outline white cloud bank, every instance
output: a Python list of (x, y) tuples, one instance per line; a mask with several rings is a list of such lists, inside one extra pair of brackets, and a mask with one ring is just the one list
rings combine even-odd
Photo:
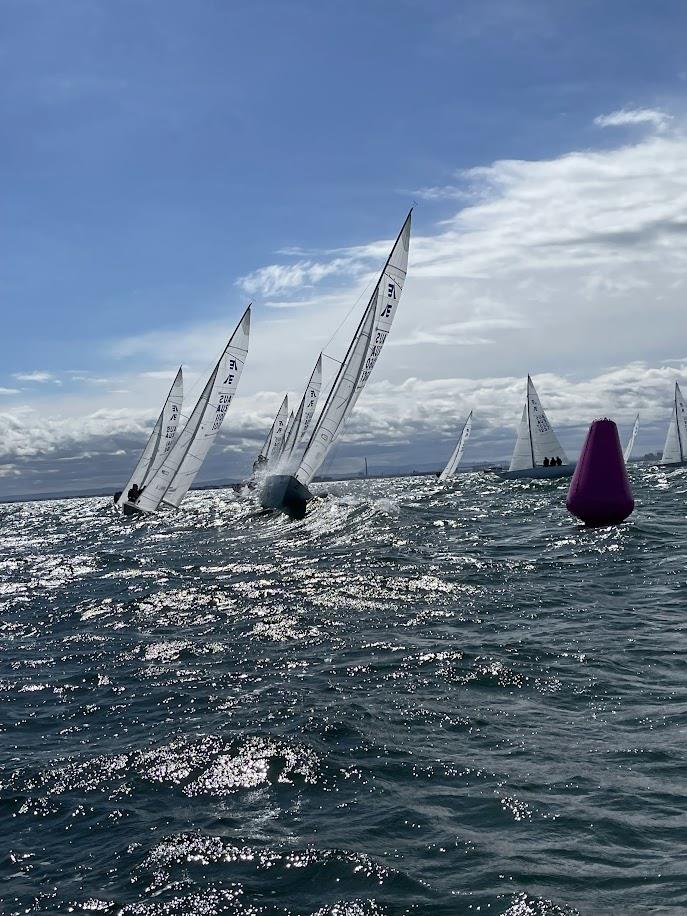
[[(504, 160), (460, 173), (444, 191), (435, 182), (426, 196), (447, 211), (433, 228), (424, 212), (416, 213), (408, 280), (394, 330), (352, 421), (349, 439), (393, 443), (392, 457), (413, 456), (414, 438), (425, 436), (444, 443), (470, 407), (475, 406), (474, 455), (486, 458), (505, 455), (522, 404), (525, 375), (531, 372), (553, 420), (565, 429), (571, 453), (581, 444), (582, 427), (602, 413), (629, 424), (638, 409), (644, 418), (640, 450), (661, 445), (674, 380), (687, 374), (686, 308), (687, 304), (687, 138), (669, 115), (649, 109), (625, 109), (597, 118), (600, 127), (644, 125), (647, 129), (637, 141), (614, 149), (574, 151), (550, 160)], [(223, 448), (246, 450), (241, 459), (246, 467), (286, 388), (299, 392), (318, 352), (338, 325), (343, 326), (329, 352), (340, 356), (397, 226), (390, 225), (388, 238), (340, 251), (305, 254), (298, 248), (235, 282), (240, 290), (257, 296), (250, 353), (238, 400), (228, 419)], [(103, 372), (114, 380), (112, 391), (133, 391), (119, 404), (135, 404), (138, 414), (111, 406), (94, 411), (93, 394), (64, 399), (46, 422), (30, 400), (0, 416), (0, 441), (7, 461), (63, 450), (88, 451), (94, 443), (111, 454), (122, 437), (142, 445), (145, 423), (155, 417), (163, 383), (153, 384), (180, 362), (191, 361), (198, 375), (232, 328), (203, 324), (119, 341), (113, 356), (137, 364), (129, 377), (104, 364)]]

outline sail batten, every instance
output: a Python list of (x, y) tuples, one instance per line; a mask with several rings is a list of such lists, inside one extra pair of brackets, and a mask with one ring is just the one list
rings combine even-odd
[(471, 432), (472, 418), (472, 411), (470, 411), (463, 428), (457, 444), (446, 466), (439, 477), (439, 481), (444, 481), (452, 476), (461, 460), (464, 449)]
[(156, 473), (174, 444), (183, 401), (183, 374), (181, 366), (176, 375), (159, 416), (148, 440), (130, 477), (117, 500), (116, 505), (121, 506), (127, 499), (127, 494), (135, 483), (140, 487), (146, 486)]
[(250, 328), (250, 310), (249, 306), (216, 364), (187, 422), (167, 456), (135, 504), (135, 508), (148, 513), (156, 511), (160, 504), (178, 507), (192, 484), (211, 446), (214, 442), (237, 389), (247, 354)]

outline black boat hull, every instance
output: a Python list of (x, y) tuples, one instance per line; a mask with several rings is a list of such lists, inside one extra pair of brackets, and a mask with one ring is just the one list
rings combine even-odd
[(275, 509), (285, 514), (291, 519), (299, 520), (304, 518), (308, 501), (312, 500), (312, 495), (306, 486), (291, 475), (270, 475), (265, 481), (262, 488), (260, 500), (263, 509)]
[(144, 515), (145, 513), (140, 509), (130, 502), (126, 501), (122, 506), (123, 514), (129, 516)]

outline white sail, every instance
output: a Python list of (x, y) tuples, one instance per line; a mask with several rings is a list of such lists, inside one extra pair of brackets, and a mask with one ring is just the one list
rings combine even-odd
[(534, 466), (534, 457), (530, 433), (528, 407), (526, 403), (523, 409), (517, 436), (516, 443), (511, 460), (509, 471), (529, 469)]
[(320, 354), (304, 392), (292, 424), (287, 430), (282, 456), (285, 463), (295, 451), (309, 427), (315, 412), (322, 385), (322, 354)]
[(675, 387), (673, 409), (661, 460), (661, 464), (678, 464), (687, 460), (687, 409), (678, 383), (676, 382)]
[(527, 385), (527, 397), (520, 424), (515, 448), (512, 457), (509, 471), (522, 470), (543, 466), (544, 458), (560, 458), (563, 464), (567, 464), (568, 460), (556, 435), (547, 418), (531, 379), (528, 374)]
[(288, 418), (284, 432), (281, 453), (280, 458), (284, 453), (286, 448), (287, 440), (288, 440), (294, 425), (294, 413), (295, 412), (291, 411)]
[(624, 460), (626, 464), (630, 459), (634, 446), (639, 427), (639, 414), (637, 414), (633, 427), (631, 435), (624, 451)]
[(126, 501), (129, 490), (135, 483), (140, 487), (147, 485), (159, 468), (166, 457), (174, 442), (183, 401), (183, 374), (180, 366), (162, 409), (151, 434), (129, 479), (116, 503), (119, 507)]
[(250, 326), (250, 310), (249, 306), (219, 359), (185, 426), (177, 438), (167, 457), (136, 503), (136, 508), (146, 512), (155, 512), (162, 501), (167, 505), (178, 507), (194, 480), (211, 446), (215, 440), (238, 386), (248, 350)]
[(276, 415), (265, 442), (261, 450), (256, 463), (264, 467), (269, 462), (279, 457), (281, 453), (283, 446), (288, 413), (288, 396), (285, 396)]
[(453, 475), (462, 457), (464, 449), (471, 432), (472, 418), (472, 410), (468, 416), (456, 446), (446, 466), (439, 477), (439, 481), (445, 480)]
[(307, 445), (299, 466), (294, 476), (303, 484), (307, 486), (317, 472), (336, 439), (340, 434), (375, 364), (393, 322), (407, 272), (412, 210), (405, 221), (371, 297)]

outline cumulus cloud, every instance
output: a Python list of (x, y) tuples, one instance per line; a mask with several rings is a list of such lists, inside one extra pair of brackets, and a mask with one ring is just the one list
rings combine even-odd
[(4, 387), (0, 387), (0, 395), (12, 395), (20, 393), (20, 389), (14, 388)]
[(631, 126), (645, 124), (661, 131), (667, 128), (672, 120), (672, 116), (662, 111), (648, 108), (634, 109), (623, 108), (605, 115), (597, 116), (594, 120), (595, 125), (602, 127), (614, 127)]

